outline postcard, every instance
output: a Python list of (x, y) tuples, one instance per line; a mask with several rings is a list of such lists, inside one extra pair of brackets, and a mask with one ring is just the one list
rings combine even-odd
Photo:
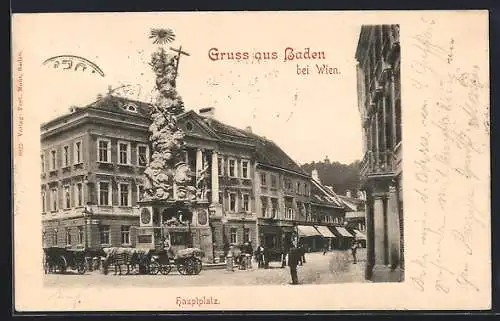
[(491, 309), (489, 62), (488, 11), (283, 11), (279, 12), (202, 12), (14, 14), (12, 28), (14, 234), (14, 302), (16, 311), (109, 311), (352, 310)]

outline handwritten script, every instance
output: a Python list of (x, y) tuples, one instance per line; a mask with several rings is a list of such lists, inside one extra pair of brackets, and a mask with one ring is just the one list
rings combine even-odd
[(413, 90), (417, 90), (422, 100), (420, 107), (418, 150), (417, 156), (412, 161), (415, 169), (413, 191), (417, 201), (418, 215), (416, 219), (419, 238), (419, 256), (409, 262), (410, 268), (409, 280), (416, 289), (423, 292), (436, 291), (445, 295), (459, 289), (476, 292), (489, 291), (478, 286), (478, 267), (483, 268), (487, 262), (483, 261), (489, 245), (485, 240), (489, 233), (489, 127), (488, 84), (481, 76), (487, 72), (474, 63), (473, 59), (462, 61), (457, 46), (468, 46), (451, 36), (444, 39), (439, 21), (422, 19), (423, 31), (411, 38), (410, 50), (417, 55), (410, 63), (409, 77)]

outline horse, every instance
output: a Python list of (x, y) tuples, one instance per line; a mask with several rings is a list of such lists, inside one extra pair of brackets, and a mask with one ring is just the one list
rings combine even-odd
[(117, 274), (122, 275), (121, 265), (126, 265), (127, 269), (126, 274), (130, 274), (130, 269), (131, 265), (135, 270), (135, 265), (139, 263), (139, 258), (138, 251), (133, 248), (128, 248), (113, 247), (109, 248), (103, 248), (104, 252), (106, 255), (103, 261), (103, 270), (104, 274), (107, 274), (110, 265), (114, 265), (115, 271), (115, 275)]
[(244, 258), (244, 254), (240, 245), (234, 245), (229, 248), (228, 255), (230, 255), (234, 258), (233, 259), (234, 264), (239, 265), (243, 264), (242, 263), (242, 259)]

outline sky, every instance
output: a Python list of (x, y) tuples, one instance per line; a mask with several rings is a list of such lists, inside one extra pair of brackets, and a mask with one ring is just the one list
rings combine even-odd
[[(157, 47), (149, 37), (151, 28), (171, 28), (175, 34), (175, 41), (164, 47), (181, 47), (190, 55), (181, 57), (177, 87), (187, 109), (197, 110), (204, 107), (215, 107), (215, 118), (241, 129), (251, 125), (253, 132), (272, 140), (300, 164), (323, 160), (327, 155), (331, 161), (347, 163), (360, 159), (362, 150), (361, 124), (356, 95), (356, 63), (354, 56), (361, 25), (343, 19), (342, 15), (315, 14), (314, 19), (297, 20), (297, 16), (291, 13), (260, 13), (258, 19), (252, 14), (181, 13), (151, 14), (130, 13), (126, 14), (80, 14), (69, 17), (63, 14), (32, 17), (34, 22), (23, 31), (34, 51), (25, 52), (25, 72), (37, 77), (25, 77), (27, 92), (33, 96), (32, 102), (37, 113), (33, 116), (40, 124), (67, 112), (71, 106), (84, 106), (94, 101), (99, 93), (105, 94), (108, 89), (127, 85), (128, 91), (116, 90), (115, 94), (148, 102), (153, 86), (154, 76), (148, 64), (151, 54)], [(104, 73), (104, 77), (88, 72), (76, 72), (41, 64), (48, 58), (64, 54), (84, 57), (99, 66)], [(292, 47), (295, 52), (310, 48), (311, 52), (323, 52), (325, 59), (283, 61), (286, 47)], [(212, 47), (221, 52), (248, 52), (249, 60), (211, 60), (208, 53)], [(318, 74), (316, 64), (336, 68), (341, 74), (333, 75)], [(255, 59), (256, 52), (275, 52), (278, 58), (274, 60)], [(297, 75), (297, 65), (302, 68), (309, 66), (309, 75)]]

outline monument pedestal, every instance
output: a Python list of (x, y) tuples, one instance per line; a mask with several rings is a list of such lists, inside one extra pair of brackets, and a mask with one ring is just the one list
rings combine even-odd
[(203, 263), (213, 263), (213, 245), (212, 232), (209, 222), (209, 203), (202, 201), (193, 201), (189, 202), (181, 201), (145, 201), (140, 203), (140, 225), (137, 229), (137, 238), (136, 247), (146, 249), (155, 249), (162, 248), (164, 240), (171, 246), (174, 253), (180, 249), (193, 247), (201, 249), (204, 252)]

